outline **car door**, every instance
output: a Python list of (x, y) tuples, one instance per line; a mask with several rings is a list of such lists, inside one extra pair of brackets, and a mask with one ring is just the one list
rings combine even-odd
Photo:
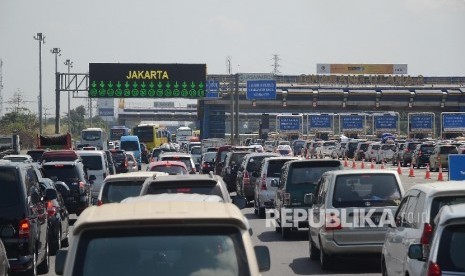
[(325, 210), (324, 208), (326, 201), (327, 190), (328, 184), (328, 176), (322, 176), (319, 182), (315, 191), (315, 201), (311, 209), (311, 214), (309, 218), (309, 225), (310, 237), (315, 245), (316, 243), (321, 250), (321, 246), (319, 243), (319, 233), (320, 227), (324, 222), (325, 216), (321, 217), (321, 214), (324, 214)]

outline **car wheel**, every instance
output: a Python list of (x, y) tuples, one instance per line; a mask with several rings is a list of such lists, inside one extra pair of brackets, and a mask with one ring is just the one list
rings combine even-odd
[[(323, 249), (324, 248), (320, 246), (319, 254), (320, 258), (320, 263), (321, 267), (323, 270), (327, 270), (331, 269), (333, 258), (325, 253)], [(321, 245), (321, 242), (320, 243)]]
[(49, 272), (50, 263), (49, 252), (49, 245), (47, 241), (45, 252), (45, 258), (37, 267), (37, 272), (40, 274), (45, 274)]
[(62, 240), (61, 229), (59, 229), (58, 232), (56, 239), (56, 241), (52, 242), (51, 241), (50, 250), (50, 254), (51, 256), (55, 256), (57, 251), (61, 248), (62, 245), (61, 240)]
[(316, 247), (312, 240), (309, 231), (309, 256), (311, 260), (318, 260), (319, 258), (319, 251)]
[(33, 265), (31, 269), (26, 271), (25, 274), (27, 276), (37, 276), (37, 254), (38, 253), (34, 252), (33, 257)]
[(381, 265), (381, 274), (384, 276), (388, 276), (386, 264), (384, 258), (382, 258)]

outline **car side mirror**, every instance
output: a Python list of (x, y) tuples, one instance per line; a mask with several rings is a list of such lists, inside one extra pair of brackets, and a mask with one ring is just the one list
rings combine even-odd
[(271, 182), (271, 187), (278, 187), (279, 185), (279, 183), (277, 179), (272, 179)]
[(239, 209), (243, 209), (246, 208), (247, 204), (247, 199), (245, 197), (237, 196), (232, 196), (231, 199), (232, 199), (232, 203), (238, 207)]
[(57, 199), (57, 193), (55, 189), (54, 189), (49, 188), (48, 190), (47, 188), (45, 192), (45, 196), (44, 200), (49, 201), (49, 200), (53, 200)]
[(315, 197), (314, 194), (310, 193), (304, 195), (304, 204), (309, 205), (313, 205), (315, 201)]
[(89, 181), (95, 181), (96, 180), (96, 176), (94, 175), (90, 175), (89, 177)]
[(65, 263), (68, 251), (69, 250), (65, 250), (61, 249), (57, 251), (55, 259), (55, 273), (58, 275), (63, 275), (64, 271)]
[(408, 256), (410, 259), (414, 259), (422, 261), (423, 260), (424, 260), (423, 252), (423, 248), (421, 244), (411, 244), (409, 247), (408, 252)]
[(267, 246), (255, 246), (254, 249), (257, 260), (258, 266), (260, 272), (269, 271), (270, 269), (271, 263), (269, 250)]
[(70, 193), (69, 187), (63, 182), (59, 181), (57, 182), (55, 182), (55, 186), (58, 191), (63, 197), (67, 197)]

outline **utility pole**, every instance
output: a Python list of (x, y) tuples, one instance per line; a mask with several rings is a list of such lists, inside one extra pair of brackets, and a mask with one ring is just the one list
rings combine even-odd
[(59, 134), (60, 132), (60, 98), (59, 83), (58, 64), (58, 60), (57, 60), (59, 55), (61, 56), (60, 51), (61, 53), (61, 48), (54, 48), (50, 50), (51, 53), (55, 55), (55, 74), (56, 86), (55, 84), (56, 90), (56, 104), (55, 102), (56, 108), (56, 112), (55, 117), (56, 115), (55, 122), (55, 134)]
[(273, 68), (273, 72), (271, 72), (275, 75), (279, 74), (280, 73), (281, 73), (278, 68), (280, 67), (279, 61), (282, 60), (279, 57), (279, 55), (275, 54), (274, 53), (273, 58), (274, 63), (272, 64)]
[[(230, 101), (231, 108), (230, 111), (230, 143), (233, 144), (234, 136), (234, 95), (232, 85), (232, 83), (229, 83)], [(228, 74), (231, 76), (231, 58), (232, 57), (228, 56), (226, 61), (227, 69)]]
[[(70, 95), (70, 91), (68, 91), (68, 132), (71, 133), (71, 126), (70, 109), (71, 99)], [(73, 66), (73, 62), (69, 59), (65, 59), (67, 60), (63, 63), (68, 67), (68, 75), (70, 72), (70, 68), (74, 67)]]
[(45, 37), (46, 36), (41, 33), (37, 33), (37, 35), (33, 38), (39, 42), (39, 109), (39, 134), (42, 135), (43, 131), (42, 111), (42, 65), (41, 58), (42, 46), (45, 42)]
[(44, 117), (45, 117), (44, 122), (44, 126), (45, 130), (47, 126), (47, 115), (48, 115), (50, 114), (46, 111), (50, 110), (50, 108), (44, 107), (43, 106), (44, 113)]

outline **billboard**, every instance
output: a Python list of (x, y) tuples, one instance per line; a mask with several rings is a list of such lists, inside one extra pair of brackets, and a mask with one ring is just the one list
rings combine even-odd
[(465, 113), (442, 113), (442, 124), (443, 132), (465, 132)]
[(364, 130), (364, 120), (365, 116), (363, 115), (341, 115), (340, 118), (341, 132), (363, 132)]
[(325, 114), (311, 114), (307, 116), (308, 120), (308, 127), (309, 132), (332, 132), (333, 130), (333, 115)]
[(407, 64), (317, 64), (317, 74), (334, 74), (355, 75), (353, 74), (362, 75), (374, 75), (378, 74), (382, 75), (399, 74), (407, 74)]
[(206, 81), (206, 64), (135, 64), (113, 63), (89, 63), (89, 97), (92, 98), (193, 98), (203, 98), (205, 95)]
[(378, 115), (373, 115), (373, 122), (374, 126), (373, 128), (374, 132), (397, 132), (398, 128), (398, 117), (397, 115), (387, 114), (380, 114)]
[(278, 125), (278, 131), (299, 132), (301, 131), (302, 127), (302, 116), (278, 116), (277, 118), (278, 122), (277, 127)]
[(411, 113), (410, 113), (409, 116), (409, 132), (412, 133), (428, 133), (433, 132), (434, 116), (434, 114)]
[(247, 81), (247, 89), (246, 96), (247, 100), (265, 100), (276, 99), (276, 81), (274, 80), (249, 80), (251, 81)]

